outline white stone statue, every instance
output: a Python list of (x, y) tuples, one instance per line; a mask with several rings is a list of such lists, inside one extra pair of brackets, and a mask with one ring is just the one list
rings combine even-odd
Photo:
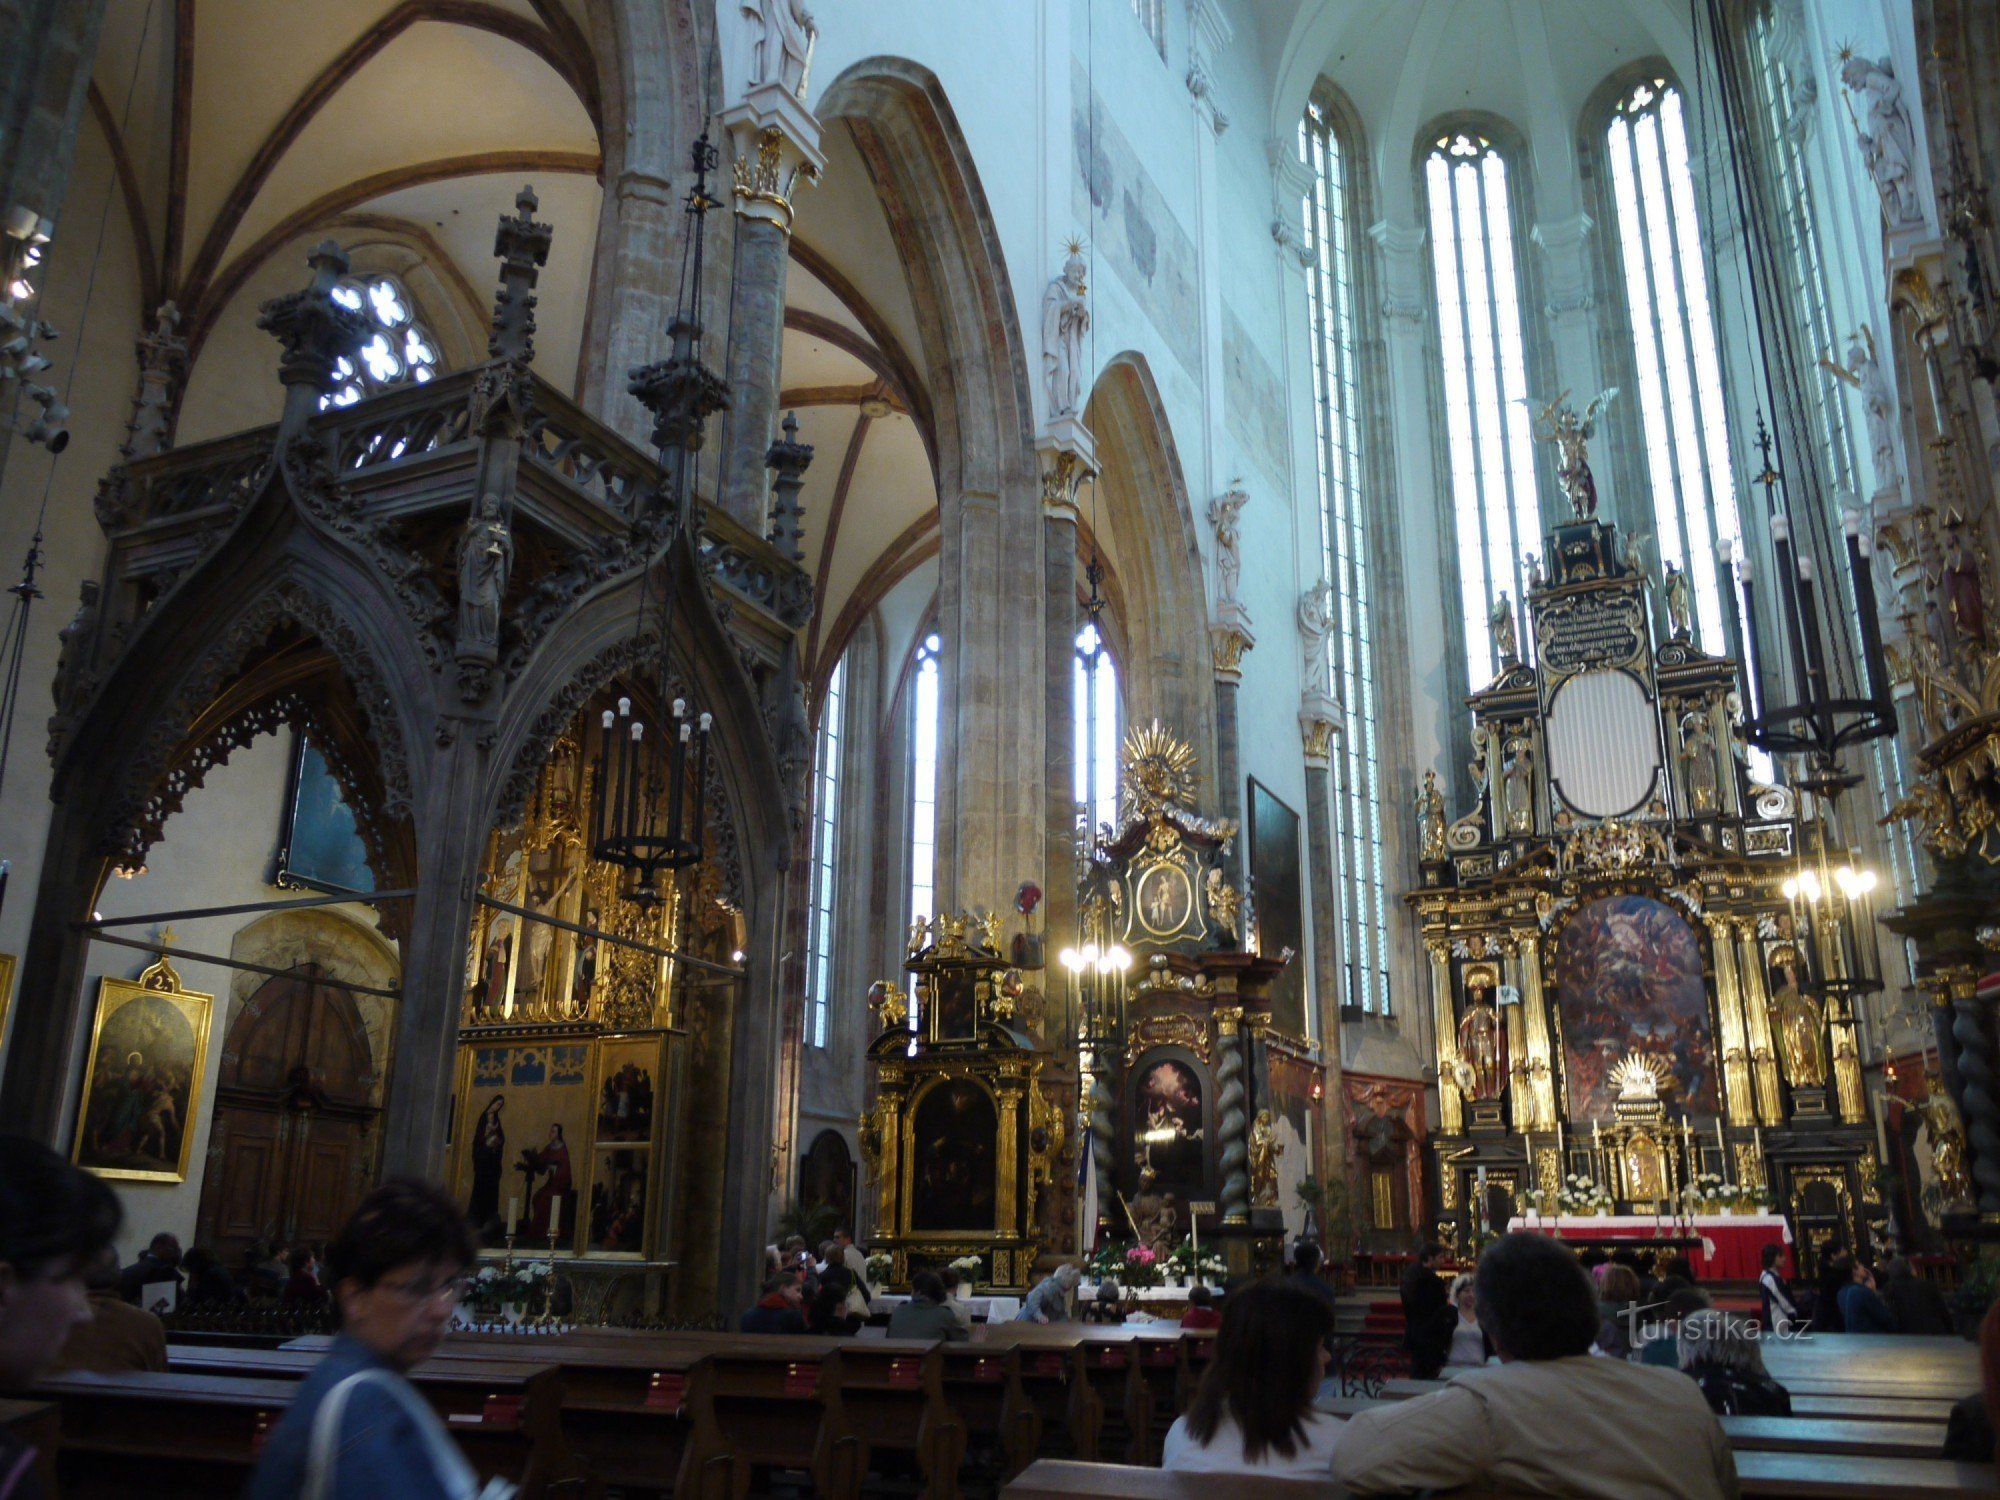
[(1079, 241), (1070, 240), (1062, 272), (1050, 282), (1044, 297), (1042, 319), (1043, 360), (1051, 418), (1077, 415), (1081, 409), (1083, 386), (1083, 343), (1091, 322), (1086, 297), (1086, 266)]
[(814, 19), (801, 0), (718, 0), (718, 20), (725, 57), (725, 103), (733, 103), (750, 91), (775, 82), (792, 95), (803, 100), (817, 29)]
[(1307, 695), (1330, 696), (1330, 667), (1325, 642), (1334, 625), (1333, 586), (1323, 579), (1302, 593), (1298, 608), (1302, 661), (1302, 681)]
[(1861, 96), (1866, 104), (1866, 129), (1859, 120), (1854, 121), (1864, 165), (1877, 186), (1891, 228), (1923, 223), (1924, 211), (1918, 187), (1914, 133), (1902, 89), (1887, 58), (1878, 62), (1850, 54), (1841, 61), (1840, 78), (1846, 89)]
[(1903, 480), (1895, 440), (1897, 413), (1895, 398), (1880, 365), (1878, 353), (1868, 325), (1862, 324), (1848, 340), (1845, 366), (1828, 355), (1820, 359), (1821, 367), (1861, 392), (1867, 421), (1877, 497), (1900, 494)]
[(1216, 533), (1217, 603), (1237, 603), (1241, 574), (1241, 539), (1239, 515), (1249, 496), (1242, 489), (1233, 486), (1230, 490), (1210, 501), (1206, 514)]

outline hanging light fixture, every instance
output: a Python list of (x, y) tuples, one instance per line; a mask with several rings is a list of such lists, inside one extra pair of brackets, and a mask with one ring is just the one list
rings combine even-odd
[[(621, 899), (653, 907), (669, 899), (659, 877), (696, 865), (703, 859), (711, 714), (694, 708), (672, 683), (668, 650), (675, 596), (672, 565), (667, 566), (655, 616), (659, 647), (655, 702), (669, 706), (656, 732), (651, 732), (633, 697), (624, 694), (601, 712), (591, 811), (590, 856), (625, 871)], [(635, 631), (642, 636), (647, 628), (652, 559), (666, 556), (682, 534), (700, 535), (695, 483), (707, 418), (728, 405), (726, 385), (703, 361), (699, 310), (706, 211), (716, 203), (707, 192), (707, 175), (719, 162), (705, 130), (691, 150), (695, 181), (684, 202), (688, 218), (677, 307), (668, 327), (669, 357), (632, 372), (629, 389), (655, 416), (653, 435), (663, 475), (662, 486), (634, 522), (633, 545), (647, 560)]]

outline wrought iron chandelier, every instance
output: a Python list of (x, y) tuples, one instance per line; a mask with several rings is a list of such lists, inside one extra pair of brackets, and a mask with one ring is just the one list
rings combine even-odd
[[(669, 705), (659, 732), (651, 734), (637, 703), (627, 694), (601, 713), (591, 809), (590, 854), (626, 873), (619, 896), (638, 905), (657, 906), (670, 897), (659, 878), (700, 863), (703, 859), (711, 714), (693, 707), (672, 682), (669, 651), (675, 596), (673, 568), (669, 559), (657, 603), (657, 704)], [(677, 307), (668, 327), (670, 350), (667, 358), (633, 371), (628, 389), (655, 415), (653, 435), (664, 480), (652, 503), (634, 521), (632, 548), (645, 564), (635, 635), (646, 636), (651, 569), (682, 537), (698, 538), (701, 529), (695, 481), (707, 418), (728, 405), (726, 386), (703, 361), (700, 301), (706, 211), (716, 203), (707, 190), (707, 175), (718, 166), (718, 156), (705, 131), (692, 148), (693, 183), (684, 202), (688, 218)]]

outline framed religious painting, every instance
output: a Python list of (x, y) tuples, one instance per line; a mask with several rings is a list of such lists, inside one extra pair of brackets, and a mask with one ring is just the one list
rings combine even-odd
[(100, 982), (72, 1160), (108, 1179), (184, 1183), (197, 1128), (214, 996), (184, 989), (172, 965), (164, 956), (135, 981), (106, 977)]
[(355, 814), (321, 752), (310, 743), (305, 733), (295, 732), (273, 884), (286, 889), (307, 888), (335, 894), (375, 891), (376, 884)]
[(454, 1176), (462, 1203), (482, 1245), (493, 1249), (517, 1235), (523, 1252), (574, 1251), (579, 1243), (578, 1214), (590, 1168), (590, 1145), (596, 1113), (591, 1080), (591, 1043), (563, 1035), (459, 1048), (460, 1074), (454, 1119), (463, 1123), (453, 1143)]
[(1303, 968), (1303, 904), (1300, 850), (1300, 820), (1298, 814), (1255, 778), (1249, 778), (1247, 803), (1249, 816), (1248, 855), (1254, 895), (1255, 951), (1272, 958), (1289, 952), (1293, 957), (1271, 981), (1268, 992), (1272, 1027), (1290, 1037), (1303, 1041), (1308, 1036)]

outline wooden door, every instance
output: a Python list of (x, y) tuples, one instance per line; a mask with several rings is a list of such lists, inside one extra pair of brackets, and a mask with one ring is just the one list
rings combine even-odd
[(376, 1109), (369, 1094), (375, 1070), (364, 1024), (349, 992), (324, 982), (323, 971), (309, 963), (265, 982), (248, 1001), (229, 1030), (218, 1089), (196, 1238), (228, 1265), (259, 1239), (279, 1249), (299, 1243), (322, 1244), (334, 1236), (368, 1186), (370, 1148)]

